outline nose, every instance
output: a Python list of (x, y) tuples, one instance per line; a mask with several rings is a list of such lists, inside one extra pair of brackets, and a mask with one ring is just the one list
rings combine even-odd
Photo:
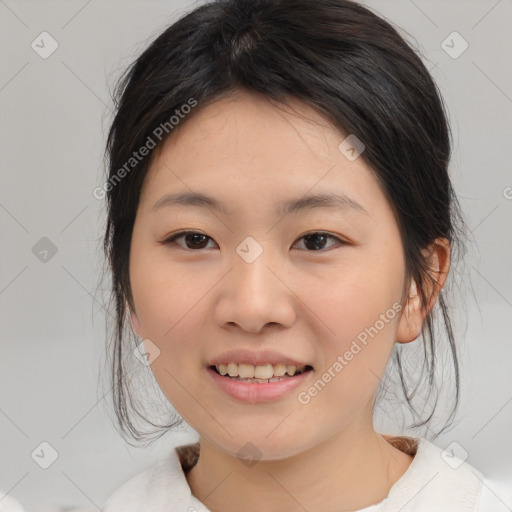
[(232, 269), (223, 280), (219, 288), (220, 298), (217, 304), (215, 315), (216, 320), (219, 326), (236, 325), (247, 332), (258, 333), (266, 326), (273, 326), (290, 327), (295, 321), (296, 315), (294, 301), (294, 294), (286, 278), (284, 270), (275, 263), (269, 261), (264, 251), (260, 256), (250, 263), (237, 254), (233, 259)]

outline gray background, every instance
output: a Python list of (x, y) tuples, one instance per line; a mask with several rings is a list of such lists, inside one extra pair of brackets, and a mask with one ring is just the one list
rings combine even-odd
[[(127, 446), (114, 429), (109, 416), (110, 394), (98, 384), (104, 353), (104, 312), (96, 288), (101, 262), (100, 246), (104, 216), (102, 203), (93, 197), (92, 190), (103, 182), (102, 153), (111, 110), (109, 91), (122, 70), (166, 24), (198, 3), (171, 1), (42, 1), (0, 0), (0, 106), (1, 110), (0, 187), (1, 258), (0, 271), (1, 358), (0, 377), (0, 491), (19, 499), (28, 511), (52, 511), (73, 506), (95, 511), (112, 491), (133, 474), (145, 468), (174, 445), (197, 439), (192, 429), (163, 439), (148, 450)], [(510, 332), (512, 327), (512, 242), (511, 238), (512, 200), (511, 145), (512, 95), (511, 36), (512, 0), (486, 0), (472, 1), (392, 0), (363, 2), (411, 34), (410, 40), (419, 47), (447, 102), (455, 143), (451, 172), (473, 236), (465, 272), (472, 284), (463, 289), (468, 316), (466, 323), (461, 304), (457, 333), (461, 346), (463, 371), (461, 408), (454, 427), (434, 442), (443, 448), (454, 442), (468, 453), (468, 461), (487, 476), (496, 499), (496, 510), (512, 510), (512, 385)], [(48, 469), (41, 469), (30, 456), (43, 440), (49, 443), (60, 455)], [(59, 43), (56, 51), (44, 60), (30, 45), (45, 30)], [(455, 30), (470, 44), (467, 50), (454, 59), (440, 45)], [(35, 255), (32, 248), (46, 236), (58, 251), (45, 262)], [(452, 51), (461, 50), (460, 40), (451, 40)]]

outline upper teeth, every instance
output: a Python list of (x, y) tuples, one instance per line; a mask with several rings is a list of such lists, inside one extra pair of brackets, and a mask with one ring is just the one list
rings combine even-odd
[(284, 376), (287, 372), (291, 377), (296, 373), (304, 370), (305, 366), (297, 368), (295, 365), (288, 365), (280, 363), (276, 364), (255, 365), (247, 364), (228, 363), (215, 365), (220, 374), (223, 375), (227, 374), (231, 377), (267, 379), (274, 377), (279, 377)]

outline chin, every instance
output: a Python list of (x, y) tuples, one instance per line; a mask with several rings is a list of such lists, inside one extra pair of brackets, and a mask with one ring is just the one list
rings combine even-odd
[(312, 447), (311, 436), (303, 442), (296, 440), (288, 433), (284, 429), (280, 435), (275, 431), (267, 435), (272, 429), (267, 430), (261, 429), (248, 428), (236, 431), (230, 430), (233, 435), (232, 439), (227, 434), (222, 440), (209, 438), (210, 441), (214, 441), (216, 448), (228, 455), (234, 457), (247, 461), (247, 466), (250, 467), (254, 462), (261, 461), (274, 461), (286, 459), (294, 456)]

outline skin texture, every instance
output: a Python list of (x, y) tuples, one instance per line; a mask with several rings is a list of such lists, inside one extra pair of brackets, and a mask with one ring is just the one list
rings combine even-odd
[[(134, 332), (156, 345), (161, 353), (150, 366), (160, 387), (182, 417), (200, 434), (200, 461), (186, 476), (193, 493), (213, 511), (288, 511), (353, 510), (380, 502), (408, 468), (413, 458), (395, 448), (373, 429), (374, 397), (396, 341), (403, 344), (417, 339), (426, 314), (416, 295), (306, 406), (298, 401), (297, 394), (312, 385), (349, 348), (353, 340), (402, 298), (403, 292), (415, 296), (414, 288), (406, 290), (405, 264), (400, 233), (391, 207), (362, 157), (350, 162), (337, 148), (345, 136), (308, 106), (293, 100), (294, 111), (278, 108), (262, 97), (244, 92), (199, 110), (178, 126), (152, 159), (142, 192), (133, 232), (130, 256), (130, 275), (135, 307), (130, 319)], [(207, 360), (234, 348), (277, 350), (314, 366), (304, 387), (265, 405), (240, 403), (218, 389), (206, 373)], [(333, 192), (348, 194), (362, 205), (368, 214), (349, 209), (318, 208), (284, 216), (275, 213), (276, 204), (314, 192)], [(228, 214), (195, 206), (152, 207), (164, 194), (183, 191), (201, 192), (222, 201)], [(433, 269), (439, 270), (430, 308), (444, 282), (449, 264), (449, 245), (441, 238), (424, 253)], [(254, 238), (264, 251), (253, 263), (246, 263), (235, 250), (248, 235)], [(261, 451), (261, 459), (249, 468), (236, 454), (249, 441)], [(172, 234), (189, 228), (209, 236), (201, 243), (183, 237), (168, 245), (160, 244)], [(347, 242), (344, 246), (333, 239), (307, 244), (302, 236), (321, 230)]]

